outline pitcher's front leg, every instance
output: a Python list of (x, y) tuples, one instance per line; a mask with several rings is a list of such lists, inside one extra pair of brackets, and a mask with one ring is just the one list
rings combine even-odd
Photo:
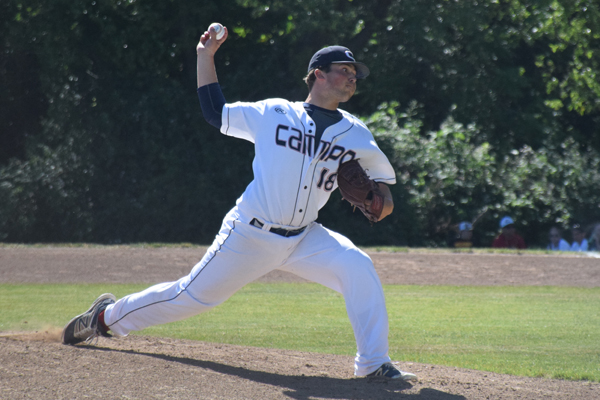
[(124, 336), (134, 330), (140, 330), (150, 326), (182, 320), (209, 310), (225, 301), (242, 287), (267, 273), (278, 266), (287, 254), (280, 254), (277, 246), (271, 245), (269, 239), (274, 235), (238, 221), (227, 221), (212, 245), (202, 259), (189, 274), (175, 282), (163, 283), (151, 287), (141, 292), (126, 296), (106, 308), (104, 316), (105, 323), (114, 334)]

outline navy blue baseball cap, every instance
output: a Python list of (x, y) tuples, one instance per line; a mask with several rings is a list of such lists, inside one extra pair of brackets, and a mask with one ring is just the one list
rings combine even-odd
[(308, 71), (320, 67), (324, 67), (330, 64), (351, 64), (355, 66), (357, 79), (363, 79), (367, 77), (370, 72), (368, 67), (364, 64), (356, 61), (352, 53), (348, 48), (341, 46), (330, 46), (317, 51), (312, 57), (309, 64)]

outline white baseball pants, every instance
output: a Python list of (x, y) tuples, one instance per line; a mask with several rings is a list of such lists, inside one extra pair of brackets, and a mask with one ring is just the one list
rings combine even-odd
[(225, 218), (219, 234), (200, 262), (192, 268), (191, 273), (175, 282), (157, 284), (139, 293), (128, 295), (105, 309), (105, 323), (115, 335), (125, 336), (131, 331), (140, 330), (150, 326), (177, 321), (205, 312), (222, 303), (245, 285), (275, 269), (284, 270), (337, 291), (343, 295), (357, 345), (357, 354), (355, 360), (355, 376), (365, 376), (390, 360), (388, 353), (388, 320), (384, 296), (380, 281), (370, 258), (348, 239), (314, 222), (300, 235), (286, 238), (240, 221), (233, 209)]

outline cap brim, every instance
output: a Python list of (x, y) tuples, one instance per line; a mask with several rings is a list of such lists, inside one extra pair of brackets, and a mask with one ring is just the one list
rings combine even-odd
[(363, 79), (367, 77), (370, 73), (370, 71), (368, 67), (364, 64), (359, 62), (345, 61), (333, 61), (335, 62), (331, 62), (331, 64), (350, 64), (355, 66), (357, 71), (356, 78), (359, 79)]

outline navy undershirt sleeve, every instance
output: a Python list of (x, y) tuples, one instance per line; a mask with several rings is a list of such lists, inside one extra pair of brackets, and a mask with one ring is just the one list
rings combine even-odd
[(203, 115), (206, 121), (220, 130), (222, 123), (222, 111), (226, 101), (220, 87), (219, 83), (212, 83), (199, 87), (197, 91)]

